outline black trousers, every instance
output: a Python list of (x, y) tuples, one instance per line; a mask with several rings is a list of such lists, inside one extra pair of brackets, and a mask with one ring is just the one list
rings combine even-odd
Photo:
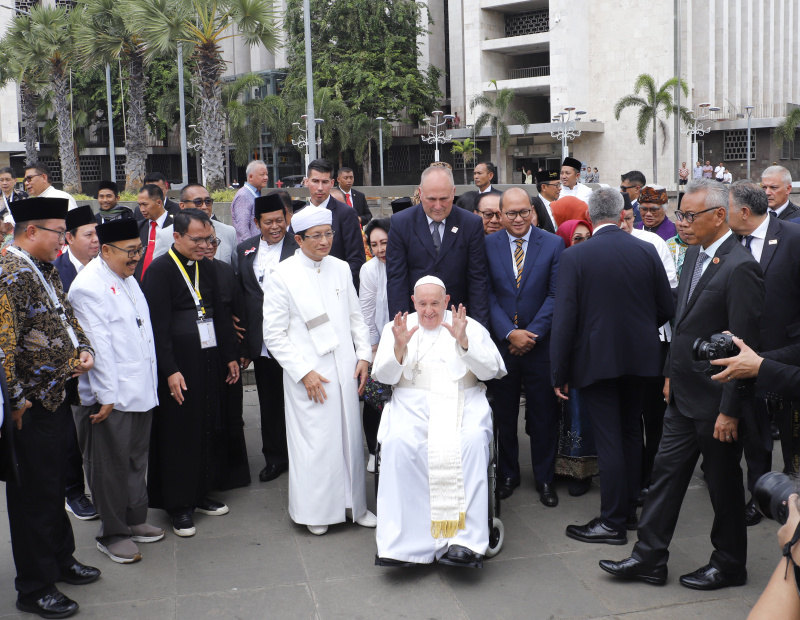
[(726, 574), (737, 573), (746, 566), (747, 538), (744, 509), (744, 490), (740, 461), (742, 453), (741, 440), (733, 443), (722, 442), (713, 438), (715, 418), (704, 420), (689, 418), (682, 414), (673, 401), (667, 409), (664, 422), (664, 432), (653, 470), (653, 480), (643, 508), (638, 531), (638, 541), (633, 549), (632, 557), (650, 566), (666, 566), (669, 555), (668, 548), (674, 533), (683, 500), (699, 456), (703, 455), (703, 469), (714, 512), (714, 519), (711, 531), (711, 541), (714, 547), (710, 561), (711, 565)]
[(518, 418), (521, 389), (525, 389), (526, 401), (526, 432), (530, 438), (533, 473), (538, 484), (553, 483), (555, 458), (558, 440), (557, 400), (550, 382), (550, 362), (531, 361), (525, 356), (515, 356), (505, 353), (503, 357), (508, 374), (500, 379), (491, 381), (489, 385), (494, 421), (498, 429), (498, 478), (520, 479), (518, 428)]
[(644, 378), (628, 376), (619, 378), (602, 380), (580, 389), (591, 420), (597, 449), (601, 491), (601, 521), (608, 527), (619, 531), (624, 530), (627, 517), (636, 510), (638, 495), (640, 490), (642, 450), (641, 408)]
[(800, 473), (800, 402), (779, 401), (769, 405), (780, 432), (780, 437), (785, 474)]
[(772, 467), (772, 443), (770, 424), (770, 414), (767, 408), (767, 402), (763, 399), (758, 399), (755, 404), (755, 414), (759, 419), (756, 423), (759, 428), (751, 429), (746, 419), (740, 418), (738, 431), (744, 454), (745, 461), (747, 466), (747, 489), (752, 493), (756, 482), (763, 475), (771, 471)]
[(83, 465), (83, 460), (78, 441), (76, 428), (71, 414), (63, 437), (65, 460), (64, 470), (65, 488), (65, 495), (67, 499), (73, 500), (85, 494), (85, 479)]
[(362, 415), (364, 432), (369, 454), (373, 455), (376, 454), (377, 444), (377, 435), (381, 419), (382, 412), (365, 401), (364, 400)]
[(72, 528), (64, 506), (64, 436), (68, 431), (75, 432), (70, 407), (64, 403), (54, 412), (47, 411), (38, 401), (33, 401), (33, 406), (23, 416), (24, 423), (21, 430), (14, 429), (14, 443), (19, 467), (20, 487), (11, 481), (6, 484), (7, 505), (13, 554), (17, 572), (15, 586), (21, 596), (43, 594), (53, 589), (62, 569), (72, 564), (75, 545)]
[[(642, 473), (641, 486), (647, 488), (650, 484), (653, 465), (662, 434), (664, 414), (667, 406), (663, 395), (664, 378), (660, 377), (642, 378), (644, 389), (642, 399), (643, 448), (642, 465)], [(669, 342), (661, 342), (661, 364), (663, 368), (669, 348)]]
[(261, 356), (254, 360), (254, 371), (259, 401), (261, 424), (262, 452), (268, 465), (288, 465), (288, 459), (283, 382), (283, 370), (275, 359)]

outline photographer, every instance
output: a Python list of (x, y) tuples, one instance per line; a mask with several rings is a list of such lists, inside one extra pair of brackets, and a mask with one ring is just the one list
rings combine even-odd
[(713, 365), (726, 367), (723, 371), (713, 376), (713, 380), (723, 383), (737, 379), (757, 378), (756, 387), (759, 392), (765, 392), (768, 398), (779, 397), (796, 400), (800, 400), (800, 344), (795, 344), (759, 355), (740, 338), (733, 336), (734, 343), (739, 347), (740, 353), (734, 357), (711, 361)]

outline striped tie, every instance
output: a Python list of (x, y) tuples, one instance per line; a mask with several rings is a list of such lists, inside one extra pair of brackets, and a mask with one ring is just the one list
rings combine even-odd
[[(517, 272), (516, 281), (516, 287), (519, 288), (521, 281), (524, 262), (524, 254), (523, 247), (524, 239), (518, 238), (520, 239), (516, 239), (517, 248), (514, 252), (514, 258)], [(515, 312), (514, 323), (517, 326), (518, 316)]]
[(690, 284), (689, 293), (686, 300), (690, 299), (700, 278), (701, 278), (703, 271), (703, 265), (708, 256), (707, 254), (701, 251), (698, 256), (697, 260)]

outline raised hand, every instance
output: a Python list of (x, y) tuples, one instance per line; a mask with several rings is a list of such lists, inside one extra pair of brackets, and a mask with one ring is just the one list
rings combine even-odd
[(446, 328), (449, 332), (457, 341), (464, 350), (468, 349), (468, 338), (466, 332), (468, 321), (466, 314), (466, 310), (463, 304), (459, 304), (458, 310), (455, 306), (451, 306), (452, 324), (443, 321), (441, 325)]
[(418, 325), (409, 330), (407, 326), (407, 321), (408, 313), (402, 313), (398, 312), (395, 316), (392, 328), (392, 332), (394, 336), (395, 342), (394, 349), (398, 362), (402, 363), (407, 346), (411, 339), (418, 329)]

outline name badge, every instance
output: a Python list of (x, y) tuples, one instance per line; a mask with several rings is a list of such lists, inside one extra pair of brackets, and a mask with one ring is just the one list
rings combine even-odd
[(197, 322), (201, 345), (202, 349), (212, 348), (217, 346), (213, 319), (206, 319), (202, 320), (198, 320)]

